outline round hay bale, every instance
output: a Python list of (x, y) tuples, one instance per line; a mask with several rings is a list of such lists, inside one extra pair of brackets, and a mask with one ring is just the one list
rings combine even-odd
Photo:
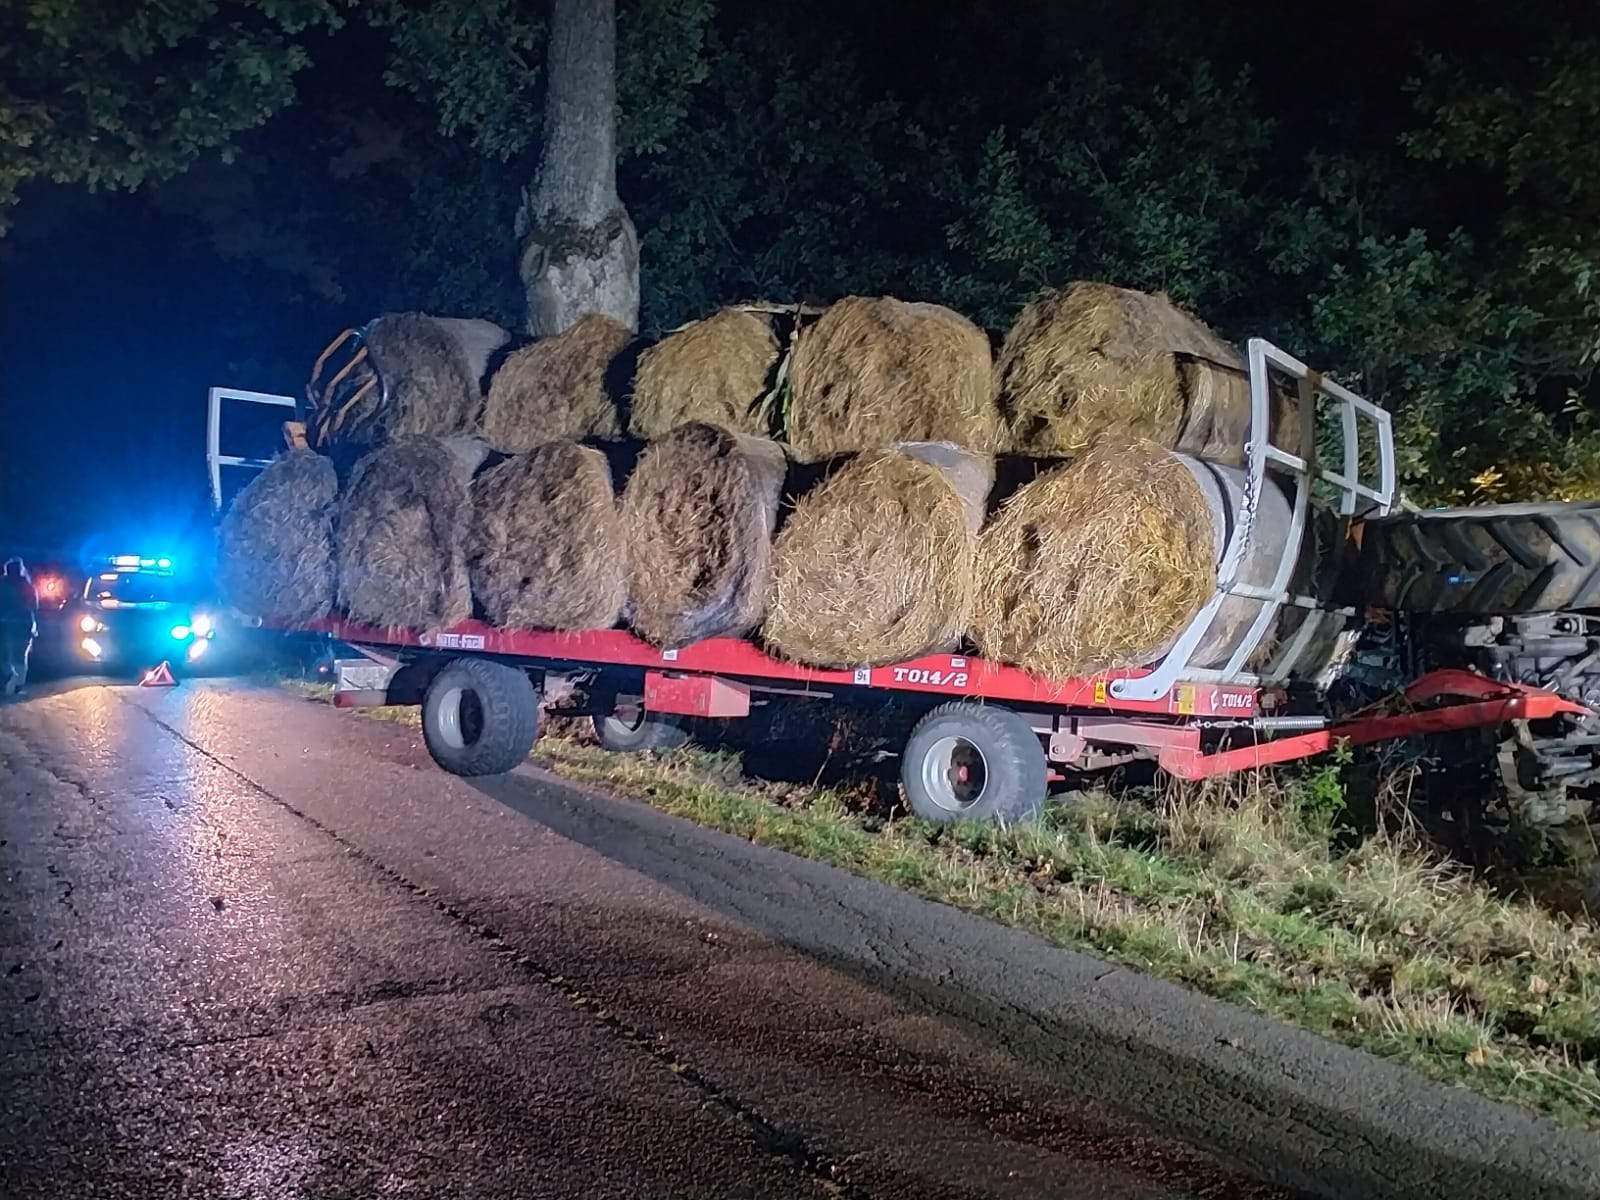
[(491, 376), (483, 412), (483, 435), (492, 446), (506, 453), (524, 453), (552, 440), (589, 437), (612, 438), (622, 435), (615, 365), (635, 336), (627, 327), (603, 315), (590, 314), (560, 334), (538, 340), (508, 354)]
[(403, 436), (447, 436), (469, 433), (476, 429), (482, 405), (482, 380), (489, 357), (510, 338), (503, 329), (485, 320), (436, 318), (416, 312), (381, 316), (365, 327), (362, 337), (367, 362), (327, 399), (332, 409), (319, 424), (327, 442), (369, 447)]
[(757, 627), (765, 612), (770, 572), (771, 540), (787, 467), (781, 447), (768, 440), (735, 434), (705, 423), (691, 423), (648, 445), (622, 494), (622, 520), (628, 535), (630, 622), (641, 638), (668, 649), (719, 636), (742, 636)]
[(280, 455), (235, 497), (221, 523), (219, 584), (226, 602), (251, 616), (291, 625), (305, 624), (329, 615), (335, 599), (333, 517), (338, 488), (333, 462), (308, 450), (296, 449)]
[(469, 484), (488, 449), (475, 439), (409, 437), (387, 444), (358, 461), (339, 504), (335, 543), (338, 604), (355, 620), (381, 626), (428, 630), (450, 626), (471, 616), (472, 602), (464, 548), (471, 517)]
[(1097, 283), (1080, 282), (1041, 295), (1026, 305), (1007, 335), (995, 368), (999, 405), (1013, 451), (1039, 455), (1076, 454), (1101, 437), (1123, 440), (1142, 439), (1219, 462), (1240, 463), (1250, 424), (1250, 395), (1245, 363), (1235, 349), (1165, 298)]
[(766, 643), (786, 658), (818, 666), (853, 667), (900, 662), (954, 646), (967, 630), (975, 595), (974, 552), (994, 471), (992, 459), (947, 443), (930, 443), (863, 453), (797, 502), (773, 548), (773, 595), (763, 633)]
[(932, 304), (852, 296), (833, 304), (816, 323), (798, 333), (789, 372), (791, 400), (787, 417), (787, 439), (801, 458), (816, 459), (851, 451), (885, 447), (901, 441), (947, 441), (985, 452), (997, 448), (999, 433), (988, 338), (981, 329), (953, 310)]
[(613, 489), (611, 469), (603, 452), (572, 441), (557, 441), (519, 457), (510, 458), (480, 475), (471, 486), (472, 518), (465, 551), (473, 593), (490, 623), (500, 627), (575, 630), (611, 628), (620, 618), (627, 597), (626, 540)]
[(641, 438), (659, 437), (690, 421), (703, 421), (736, 432), (762, 436), (769, 432), (772, 406), (768, 383), (781, 351), (768, 316), (736, 308), (725, 308), (710, 317), (684, 326), (641, 354), (633, 386), (629, 431)]
[(1144, 664), (1159, 656), (1216, 590), (1216, 536), (1208, 499), (1185, 464), (1153, 443), (1123, 444), (1101, 442), (1076, 462), (1047, 472), (1014, 493), (978, 540), (975, 572), (983, 582), (970, 633), (981, 654), (1049, 677), (1064, 677)]
[(434, 322), (454, 341), (461, 352), (468, 376), (476, 393), (481, 397), (490, 362), (498, 352), (510, 342), (511, 336), (507, 330), (488, 320), (479, 318), (455, 318), (433, 317)]

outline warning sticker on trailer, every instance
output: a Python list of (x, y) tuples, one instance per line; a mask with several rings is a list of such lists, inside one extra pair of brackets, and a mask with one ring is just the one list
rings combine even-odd
[(1108, 682), (1102, 679), (1094, 681), (1093, 696), (1094, 703), (1102, 705), (1108, 704)]
[(1175, 692), (1176, 711), (1180, 714), (1186, 715), (1193, 714), (1196, 710), (1195, 699), (1195, 689), (1193, 685), (1180, 685)]

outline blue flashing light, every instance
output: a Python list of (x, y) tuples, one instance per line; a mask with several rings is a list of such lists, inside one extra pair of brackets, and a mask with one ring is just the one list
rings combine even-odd
[(172, 560), (167, 557), (161, 557), (157, 559), (155, 564), (158, 569), (165, 570), (171, 569), (172, 565)]
[(172, 627), (170, 631), (171, 635), (174, 640), (184, 641), (190, 638), (192, 631), (189, 625), (185, 624), (180, 624)]

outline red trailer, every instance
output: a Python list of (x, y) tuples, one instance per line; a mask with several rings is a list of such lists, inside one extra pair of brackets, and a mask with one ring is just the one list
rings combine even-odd
[[(1420, 654), (1407, 619), (1339, 606), (1305, 567), (1332, 520), (1334, 545), (1349, 544), (1351, 525), (1398, 509), (1390, 415), (1258, 338), (1247, 348), (1254, 416), (1245, 462), (1234, 466), (1183, 459), (1213, 506), (1219, 584), (1212, 599), (1157, 660), (1139, 668), (1068, 679), (1049, 679), (958, 652), (847, 670), (816, 669), (776, 659), (748, 640), (716, 639), (676, 649), (656, 648), (621, 630), (562, 633), (499, 629), (474, 620), (434, 632), (379, 629), (332, 617), (311, 630), (359, 649), (361, 657), (338, 662), (336, 703), (346, 706), (420, 702), (428, 750), (444, 769), (464, 776), (506, 772), (526, 758), (538, 734), (542, 693), (575, 684), (603, 744), (621, 750), (668, 747), (687, 739), (686, 719), (729, 720), (746, 717), (754, 705), (784, 702), (848, 702), (889, 694), (922, 709), (901, 754), (901, 778), (912, 809), (926, 818), (1027, 820), (1043, 805), (1050, 779), (1144, 758), (1179, 778), (1198, 779), (1302, 759), (1338, 745), (1511, 727), (1522, 743), (1591, 755), (1592, 713), (1566, 689), (1538, 687), (1503, 670), (1480, 673), (1487, 634), (1465, 636), (1456, 655)], [(1268, 401), (1286, 389), (1297, 394), (1302, 418), (1295, 447), (1275, 444)]]
[(421, 702), (425, 742), (438, 765), (461, 776), (508, 772), (528, 756), (538, 733), (541, 693), (548, 680), (582, 678), (600, 742), (617, 751), (668, 748), (687, 740), (684, 718), (738, 719), (763, 702), (859, 700), (861, 693), (899, 692), (928, 704), (902, 753), (902, 780), (914, 810), (929, 819), (1026, 819), (1039, 810), (1052, 774), (1096, 769), (1147, 757), (1178, 778), (1198, 779), (1303, 759), (1336, 746), (1588, 714), (1587, 709), (1550, 692), (1457, 669), (1431, 671), (1395, 696), (1399, 712), (1379, 708), (1342, 719), (1291, 711), (1291, 693), (1281, 688), (1182, 682), (1161, 700), (1118, 700), (1113, 689), (1117, 681), (1147, 678), (1147, 670), (1051, 681), (967, 655), (936, 655), (893, 666), (839, 670), (808, 668), (774, 659), (749, 642), (718, 638), (676, 651), (658, 649), (619, 629), (570, 634), (499, 630), (473, 620), (433, 635), (378, 629), (332, 618), (315, 629), (362, 650), (363, 659), (338, 661), (335, 703), (344, 707)]

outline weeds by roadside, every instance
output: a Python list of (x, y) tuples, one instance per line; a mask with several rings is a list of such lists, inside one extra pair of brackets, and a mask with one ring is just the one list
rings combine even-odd
[[(682, 818), (877, 879), (1190, 986), (1495, 1097), (1518, 1102), (1574, 1125), (1600, 1129), (1600, 938), (1593, 923), (1499, 896), (1481, 882), (1432, 855), (1407, 831), (1341, 837), (1337, 765), (1288, 782), (1265, 774), (1229, 785), (1173, 786), (1149, 805), (1083, 792), (1052, 806), (1033, 827), (938, 826), (874, 810), (839, 788), (772, 785), (746, 779), (738, 753), (687, 749), (659, 756), (614, 755), (565, 730), (543, 736), (535, 760), (566, 778), (616, 789)], [(368, 710), (369, 715), (416, 722), (416, 709)]]

